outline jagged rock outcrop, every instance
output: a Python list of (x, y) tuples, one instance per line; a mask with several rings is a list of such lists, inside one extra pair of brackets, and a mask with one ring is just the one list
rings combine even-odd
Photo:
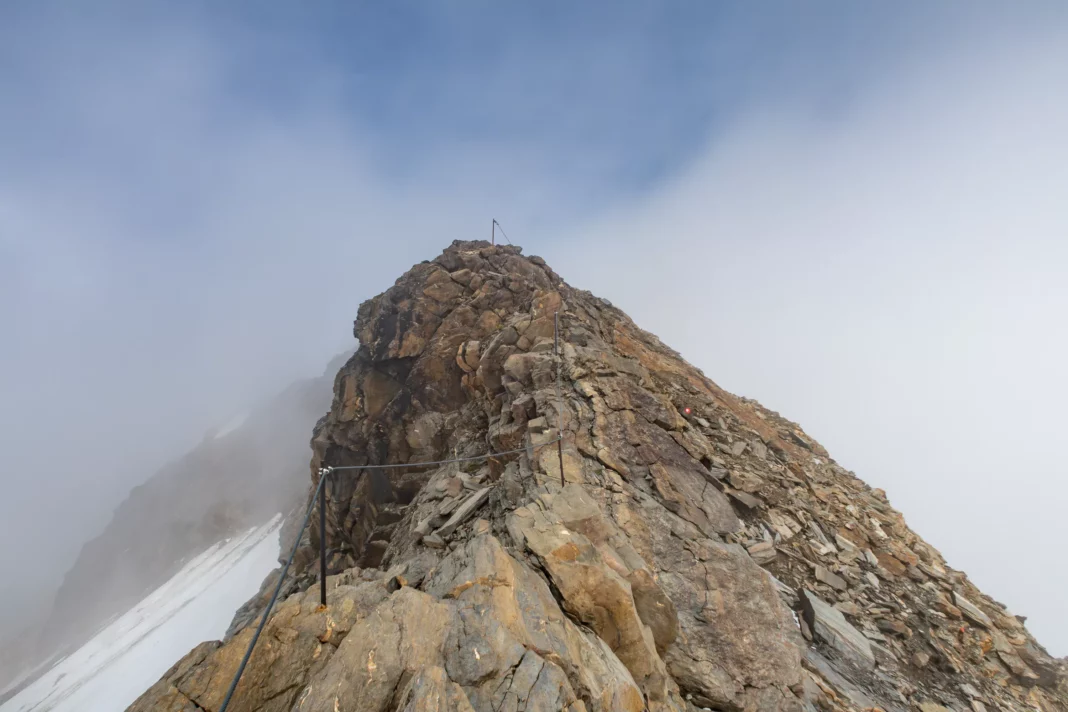
[[(387, 470), (344, 470), (329, 475), (326, 533), (313, 526), (301, 548), (293, 592), (274, 611), (230, 709), (323, 711), (572, 710), (1065, 710), (1068, 696), (1064, 662), (1051, 659), (1013, 615), (981, 592), (912, 532), (879, 490), (873, 490), (840, 467), (798, 426), (748, 400), (730, 395), (604, 300), (568, 286), (537, 257), (525, 258), (516, 247), (457, 241), (437, 259), (415, 266), (390, 289), (360, 307), (354, 330), (361, 348), (337, 373), (331, 412), (313, 431), (312, 484), (324, 467), (412, 463), (522, 450), (486, 460)], [(247, 612), (228, 641), (199, 646), (129, 709), (216, 711), (252, 632)], [(324, 533), (332, 553), (327, 608), (319, 609), (314, 554)], [(554, 316), (560, 323), (559, 354), (554, 353)]]

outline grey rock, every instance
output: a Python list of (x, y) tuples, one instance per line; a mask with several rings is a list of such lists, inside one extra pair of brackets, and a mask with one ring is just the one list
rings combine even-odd
[(848, 588), (847, 582), (842, 578), (820, 565), (815, 566), (815, 576), (817, 580), (830, 586), (838, 590), (843, 591)]
[(763, 502), (759, 497), (739, 490), (729, 489), (726, 492), (729, 497), (751, 510), (756, 510), (763, 506)]
[(961, 595), (954, 591), (953, 594), (953, 602), (961, 611), (964, 615), (974, 622), (988, 629), (994, 629), (993, 623), (985, 613), (975, 605)]
[(434, 533), (438, 536), (444, 538), (450, 536), (456, 529), (461, 524), (480, 507), (487, 501), (491, 488), (486, 487), (479, 490), (458, 506), (450, 518)]
[(840, 612), (806, 589), (802, 589), (799, 594), (802, 606), (802, 614), (816, 637), (828, 645), (859, 668), (872, 669), (875, 664), (875, 657), (870, 644), (866, 637), (850, 624)]
[(768, 541), (764, 541), (747, 547), (747, 551), (754, 561), (760, 564), (767, 563), (777, 558), (777, 554), (773, 542)]
[(434, 549), (444, 549), (446, 543), (440, 535), (434, 533), (423, 537), (422, 542), (425, 546)]
[(832, 684), (837, 691), (851, 701), (857, 707), (865, 710), (875, 708), (877, 704), (870, 695), (844, 675), (824, 657), (814, 650), (808, 649), (805, 653), (804, 662), (806, 667), (818, 673), (823, 679)]

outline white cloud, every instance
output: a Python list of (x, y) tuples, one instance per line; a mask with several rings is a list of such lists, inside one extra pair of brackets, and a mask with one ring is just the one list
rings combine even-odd
[[(4, 468), (3, 532), (39, 532), (38, 548), (3, 552), (0, 568), (24, 572), (0, 594), (16, 616), (75, 554), (82, 537), (103, 525), (113, 501), (165, 459), (291, 377), (316, 371), (345, 344), (358, 304), (455, 238), (484, 237), (493, 215), (529, 253), (542, 254), (568, 280), (612, 299), (727, 388), (757, 398), (797, 420), (873, 486), (883, 486), (915, 527), (990, 592), (1033, 620), (1035, 632), (1057, 652), (1068, 653), (1068, 624), (1054, 592), (1068, 583), (1052, 561), (1067, 532), (1057, 505), (1066, 493), (1057, 447), (1066, 383), (1065, 211), (1067, 58), (1063, 16), (1036, 12), (1027, 23), (992, 15), (953, 34), (943, 11), (911, 16), (927, 37), (904, 70), (897, 54), (872, 71), (836, 71), (825, 59), (776, 75), (774, 96), (742, 111), (711, 101), (660, 103), (673, 72), (642, 72), (675, 37), (656, 16), (593, 44), (576, 24), (566, 47), (497, 38), (508, 51), (483, 74), (400, 85), (389, 101), (435, 117), (454, 100), (453, 123), (488, 114), (529, 129), (536, 139), (451, 133), (442, 142), (369, 127), (348, 105), (342, 66), (278, 63), (262, 71), (292, 71), (305, 79), (263, 98), (240, 81), (260, 57), (247, 34), (210, 33), (189, 17), (145, 18), (119, 29), (104, 12), (36, 26), (7, 22), (0, 81), (10, 110), (0, 114), (0, 318), (14, 347), (0, 353), (0, 468)], [(717, 129), (706, 147), (639, 199), (595, 180), (626, 164), (597, 136), (642, 137), (668, 152), (683, 139), (624, 130), (628, 121), (676, 132), (668, 111), (712, 112)], [(711, 34), (681, 33), (687, 48), (707, 40), (717, 61), (701, 62), (696, 51), (671, 55), (695, 98), (712, 85), (726, 97), (759, 96), (755, 66), (725, 64), (750, 37), (731, 11)], [(865, 36), (819, 37), (823, 14), (786, 33), (787, 19), (755, 22), (759, 60), (771, 61), (782, 38), (804, 35), (836, 48), (865, 44)], [(783, 78), (811, 81), (840, 100), (811, 107), (805, 82), (786, 92)], [(968, 37), (931, 58), (931, 36)], [(590, 108), (599, 101), (613, 108), (608, 121)], [(408, 96), (412, 88), (434, 88), (433, 97)], [(634, 141), (623, 151), (658, 154)], [(567, 141), (543, 127), (566, 125)], [(44, 511), (53, 527), (33, 529)]]
[(866, 89), (845, 112), (830, 120), (795, 106), (761, 106), (698, 153), (689, 169), (654, 194), (569, 232), (569, 249), (554, 248), (547, 257), (567, 279), (611, 299), (726, 388), (761, 400), (817, 435), (836, 458), (873, 486), (884, 487), (912, 526), (991, 594), (1031, 620), (1033, 632), (1057, 654), (1068, 654), (1068, 622), (1060, 593), (1068, 586), (1068, 574), (1055, 563), (1068, 531), (1062, 510), (1068, 494), (1068, 473), (1061, 458), (1064, 402), (1068, 402), (1068, 330), (1068, 215), (1063, 206), (1068, 180), (1068, 100), (1058, 87), (1068, 86), (1068, 35), (1062, 26), (1005, 41), (954, 47)]

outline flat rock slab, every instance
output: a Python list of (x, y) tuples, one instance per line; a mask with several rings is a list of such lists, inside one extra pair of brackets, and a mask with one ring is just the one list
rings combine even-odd
[(443, 538), (450, 536), (462, 522), (487, 501), (491, 488), (486, 487), (479, 490), (465, 501), (454, 512), (447, 522), (434, 533)]
[(840, 591), (846, 590), (848, 586), (846, 581), (823, 566), (817, 565), (815, 569), (815, 575), (818, 580)]
[(978, 607), (962, 596), (954, 592), (953, 597), (954, 604), (959, 608), (964, 615), (974, 622), (988, 629), (993, 629), (994, 625), (988, 616)]
[(831, 662), (826, 659), (813, 649), (807, 649), (803, 658), (805, 667), (816, 672), (825, 680), (833, 685), (838, 693), (849, 699), (853, 704), (862, 709), (870, 709), (876, 707), (876, 702), (865, 692), (835, 669)]
[(875, 656), (868, 639), (845, 619), (843, 614), (806, 589), (802, 589), (800, 596), (803, 614), (806, 622), (816, 637), (829, 645), (850, 661), (864, 669), (873, 669), (875, 664)]

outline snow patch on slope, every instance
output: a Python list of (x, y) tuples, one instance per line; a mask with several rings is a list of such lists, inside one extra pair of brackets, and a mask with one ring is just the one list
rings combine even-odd
[(125, 709), (179, 659), (202, 641), (222, 638), (237, 608), (258, 591), (261, 581), (277, 564), (281, 516), (277, 516), (268, 523), (221, 542), (188, 563), (182, 570), (125, 614), (112, 622), (81, 648), (56, 663), (52, 668), (0, 707), (0, 712), (88, 712)]

